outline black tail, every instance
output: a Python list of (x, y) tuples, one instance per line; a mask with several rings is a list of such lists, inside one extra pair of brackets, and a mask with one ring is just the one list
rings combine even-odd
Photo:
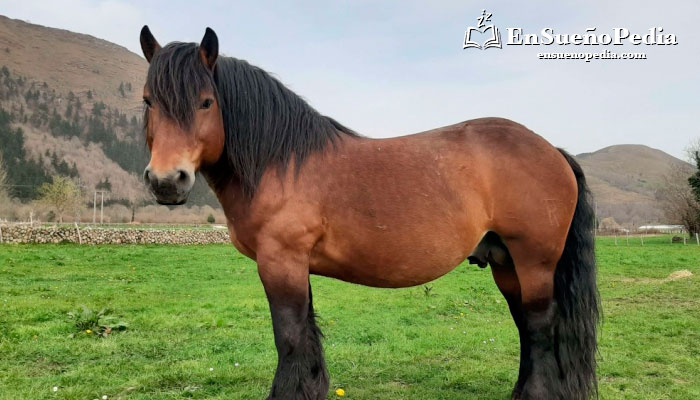
[(596, 364), (597, 342), (597, 330), (600, 317), (600, 302), (596, 279), (597, 272), (595, 254), (594, 220), (595, 216), (590, 194), (583, 171), (575, 159), (564, 151), (560, 149), (575, 174), (578, 186), (578, 201), (563, 253), (555, 272), (555, 296), (559, 312), (558, 321), (555, 330), (558, 360), (560, 364), (566, 398), (574, 400), (587, 399), (597, 394)]

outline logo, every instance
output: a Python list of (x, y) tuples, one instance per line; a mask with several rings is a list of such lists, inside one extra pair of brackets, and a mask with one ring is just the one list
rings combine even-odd
[[(536, 54), (538, 59), (547, 60), (553, 59), (580, 60), (587, 62), (594, 60), (647, 60), (647, 54), (642, 51), (626, 51), (630, 49), (638, 49), (648, 46), (673, 46), (678, 45), (678, 37), (673, 33), (665, 31), (662, 26), (652, 26), (645, 32), (633, 31), (625, 27), (616, 27), (605, 30), (600, 30), (594, 25), (586, 28), (584, 32), (563, 32), (548, 25), (537, 31), (528, 31), (520, 27), (504, 27), (505, 36), (503, 39), (498, 27), (491, 23), (492, 14), (483, 9), (481, 14), (477, 19), (477, 25), (468, 27), (464, 34), (463, 49), (474, 48), (484, 50), (490, 48), (497, 48), (502, 49), (506, 46), (537, 46), (542, 48), (574, 50), (569, 52), (544, 51)], [(622, 53), (609, 50), (618, 46), (624, 46)], [(597, 47), (598, 51), (591, 51)]]
[[(485, 22), (491, 22), (492, 13), (489, 13), (484, 9), (481, 16), (477, 18), (478, 23), (476, 28), (471, 26), (466, 29), (464, 38), (463, 49), (472, 48), (478, 48), (484, 50), (490, 48), (502, 48), (502, 43), (499, 29), (494, 24), (485, 25)], [(487, 39), (481, 44), (474, 40), (474, 36), (480, 36)]]

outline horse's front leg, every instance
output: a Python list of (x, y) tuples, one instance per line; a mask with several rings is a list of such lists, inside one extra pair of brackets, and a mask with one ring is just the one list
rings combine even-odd
[(308, 268), (308, 257), (285, 251), (275, 251), (265, 254), (258, 253), (258, 261), (259, 273), (267, 295), (271, 311), (276, 346), (278, 354), (278, 364), (269, 399), (310, 400), (325, 399), (329, 388), (329, 379), (325, 364), (321, 341), (322, 335), (315, 322)]

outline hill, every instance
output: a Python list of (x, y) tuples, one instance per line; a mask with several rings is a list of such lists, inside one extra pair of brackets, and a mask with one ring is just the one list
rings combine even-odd
[[(88, 198), (95, 189), (109, 189), (108, 202), (134, 206), (144, 203), (149, 197), (140, 178), (148, 159), (143, 137), (141, 91), (148, 65), (144, 59), (121, 46), (87, 35), (37, 25), (0, 16), (0, 140), (4, 145), (0, 150), (5, 163), (13, 197), (26, 202), (36, 197), (36, 190), (54, 174), (68, 175), (80, 181)], [(201, 178), (190, 198), (193, 204), (218, 206), (216, 199)]]
[(583, 153), (576, 156), (587, 175), (587, 180), (596, 200), (599, 218), (612, 217), (618, 222), (633, 227), (655, 222), (665, 222), (659, 198), (659, 194), (674, 169), (682, 169), (689, 177), (694, 170), (693, 166), (662, 151), (642, 145), (632, 144), (624, 144), (607, 147), (591, 153)]
[[(148, 66), (144, 59), (121, 46), (87, 35), (28, 23), (0, 16), (0, 63), (9, 69), (38, 82), (46, 82), (50, 88), (60, 94), (72, 92), (79, 98), (85, 98), (89, 90), (96, 99), (112, 107), (119, 109), (129, 116), (141, 114), (141, 86), (144, 81)], [(130, 85), (133, 90), (121, 93), (119, 89), (120, 85)]]

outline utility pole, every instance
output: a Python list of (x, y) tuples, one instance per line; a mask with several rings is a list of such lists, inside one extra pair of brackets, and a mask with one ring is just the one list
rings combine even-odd
[(93, 224), (97, 223), (96, 222), (96, 203), (97, 195), (99, 192), (101, 197), (100, 210), (100, 224), (104, 223), (103, 222), (103, 215), (104, 199), (104, 195), (105, 191), (103, 190), (95, 190), (94, 192), (93, 205)]
[(104, 196), (104, 191), (101, 191), (101, 201), (100, 218), (100, 224), (103, 224), (103, 214)]

